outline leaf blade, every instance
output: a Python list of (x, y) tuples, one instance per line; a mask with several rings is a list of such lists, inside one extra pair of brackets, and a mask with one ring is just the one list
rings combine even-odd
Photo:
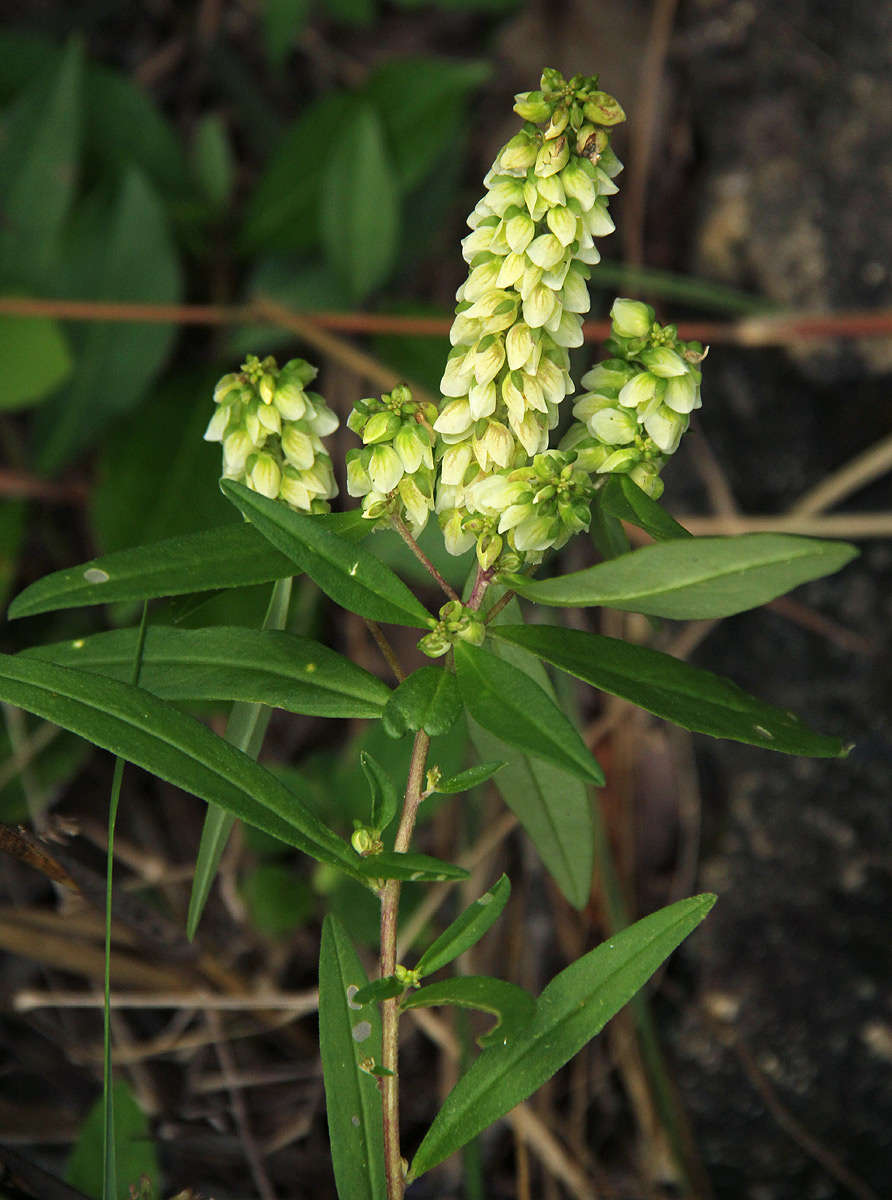
[(457, 976), (409, 992), (400, 1003), (400, 1010), (405, 1010), (423, 1007), (450, 1005), (487, 1012), (496, 1017), (495, 1024), (487, 1033), (477, 1038), (479, 1046), (507, 1046), (532, 1020), (536, 1010), (536, 999), (523, 989), (507, 981), (485, 976)]
[(689, 538), (694, 536), (674, 519), (654, 500), (649, 496), (626, 474), (616, 474), (608, 477), (607, 481), (596, 497), (597, 502), (607, 515), (626, 521), (642, 529), (657, 540), (671, 540), (675, 538)]
[(424, 952), (415, 967), (420, 977), (432, 974), (455, 959), (479, 941), (500, 916), (510, 896), (511, 886), (508, 878), (504, 873), (496, 883), (460, 914), (435, 940)]
[(407, 732), (422, 729), (431, 737), (447, 732), (459, 717), (462, 704), (456, 680), (452, 672), (439, 667), (423, 666), (404, 679), (390, 695), (382, 717), (386, 732), (397, 739)]

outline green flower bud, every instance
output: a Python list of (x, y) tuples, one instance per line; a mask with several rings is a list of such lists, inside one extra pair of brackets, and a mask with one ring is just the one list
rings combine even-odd
[(401, 428), (401, 422), (399, 416), (392, 412), (377, 412), (368, 419), (362, 433), (362, 438), (365, 445), (373, 445), (391, 441)]
[(567, 83), (560, 71), (553, 68), (547, 68), (543, 70), (540, 80), (540, 86), (543, 94), (547, 97), (564, 91), (567, 87)]
[(494, 565), (501, 552), (503, 544), (503, 538), (495, 533), (485, 533), (478, 539), (476, 550), (477, 559), (481, 569), (488, 570)]
[(419, 649), (426, 655), (433, 658), (442, 657), (451, 649), (451, 640), (438, 628), (421, 638), (417, 644)]
[(523, 302), (523, 319), (529, 327), (534, 329), (543, 327), (554, 313), (558, 302), (554, 291), (540, 283), (531, 290), (529, 294)]
[(421, 978), (417, 970), (409, 969), (398, 963), (394, 969), (394, 975), (396, 979), (406, 987), (411, 987), (416, 988), (420, 986)]
[(580, 205), (583, 212), (589, 211), (594, 204), (598, 193), (594, 182), (584, 169), (581, 160), (576, 159), (568, 164), (561, 173), (560, 179), (568, 198), (575, 199)]
[(424, 495), (413, 478), (407, 475), (400, 480), (398, 487), (399, 496), (404, 506), (410, 522), (414, 529), (420, 532), (425, 526), (433, 504)]
[(303, 389), (316, 378), (319, 370), (302, 358), (294, 358), (285, 363), (281, 369), (279, 377), (280, 384), (283, 380), (290, 382), (294, 381)]
[(261, 426), (267, 433), (278, 434), (281, 430), (281, 417), (277, 408), (270, 404), (260, 406), (257, 411), (257, 418)]
[(612, 307), (610, 313), (614, 333), (623, 338), (641, 338), (648, 336), (654, 321), (654, 311), (649, 305), (629, 299), (617, 298)]
[(582, 386), (590, 391), (611, 396), (618, 396), (621, 390), (636, 374), (636, 370), (634, 366), (620, 359), (609, 359), (597, 364), (582, 376), (581, 382)]
[(258, 389), (258, 393), (261, 400), (264, 405), (269, 405), (272, 403), (276, 389), (276, 379), (271, 373), (264, 373), (259, 380)]
[(507, 171), (525, 171), (535, 163), (539, 150), (539, 140), (522, 130), (511, 138), (502, 150), (498, 159), (500, 168)]
[(222, 442), (231, 417), (231, 406), (222, 405), (214, 411), (203, 436), (203, 440), (211, 442)]
[[(469, 619), (465, 620), (457, 632), (457, 639), (479, 647), (485, 641), (486, 629), (484, 622), (477, 615), (471, 615)], [(501, 543), (501, 539), (497, 538), (498, 542)]]
[(219, 380), (214, 389), (213, 398), (215, 404), (221, 404), (235, 389), (239, 389), (242, 385), (241, 378), (237, 373), (230, 373), (225, 375)]
[(377, 836), (377, 832), (365, 827), (358, 827), (351, 836), (351, 844), (356, 853), (363, 857), (373, 856), (381, 853), (383, 846), (381, 839)]
[(512, 537), (514, 548), (520, 552), (532, 551), (541, 552), (551, 547), (555, 538), (560, 531), (559, 523), (554, 518), (542, 516), (534, 516), (522, 522), (513, 530)]
[(664, 490), (664, 483), (659, 477), (659, 469), (655, 464), (648, 462), (642, 462), (633, 467), (629, 474), (630, 478), (652, 499), (659, 500)]
[(583, 104), (583, 112), (586, 119), (596, 124), (607, 126), (611, 126), (625, 121), (625, 113), (615, 98), (604, 92), (596, 92)]
[(549, 119), (555, 103), (547, 99), (541, 91), (530, 91), (515, 95), (514, 110), (522, 119), (536, 124), (540, 124)]
[(520, 211), (513, 216), (507, 219), (505, 225), (505, 236), (511, 251), (517, 254), (522, 254), (533, 239), (535, 232), (535, 223), (526, 212)]
[(447, 403), (441, 411), (434, 425), (435, 431), (442, 434), (451, 435), (462, 435), (471, 430), (472, 419), (467, 399), (456, 399)]
[(630, 447), (625, 447), (612, 452), (597, 469), (597, 474), (620, 473), (629, 472), (640, 459), (640, 451)]
[(674, 351), (664, 346), (653, 349), (642, 351), (638, 357), (651, 373), (662, 378), (685, 375), (687, 371), (687, 366), (682, 358)]

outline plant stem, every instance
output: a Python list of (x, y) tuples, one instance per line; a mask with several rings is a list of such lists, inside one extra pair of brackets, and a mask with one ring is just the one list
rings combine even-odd
[(486, 591), (494, 575), (494, 571), (490, 569), (485, 570), (478, 565), (477, 572), (470, 597), (467, 606), (473, 610), (479, 609)]
[(491, 607), (485, 618), (485, 624), (489, 625), (517, 594), (512, 590), (507, 590)]
[(457, 593), (439, 571), (420, 547), (408, 528), (399, 516), (392, 514), (391, 518), (393, 526), (418, 560), (439, 584), (446, 595), (452, 600), (458, 601), (460, 598)]
[(389, 642), (377, 622), (364, 618), (365, 624), (372, 636), (382, 655), (390, 667), (399, 684), (405, 679), (405, 675)]
[[(402, 1200), (405, 1184), (400, 1150), (399, 1119), (398, 1034), (399, 1010), (397, 998), (382, 1003), (382, 1067), (393, 1073), (383, 1076), (381, 1082), (383, 1113), (385, 1170), (388, 1200)], [(415, 734), (410, 762), (403, 810), (394, 845), (395, 852), (405, 852), (409, 847), (423, 791), (424, 774), (430, 738), (422, 729)], [(396, 966), (397, 926), (401, 881), (392, 879), (387, 881), (381, 894), (380, 974), (382, 978), (393, 974)]]

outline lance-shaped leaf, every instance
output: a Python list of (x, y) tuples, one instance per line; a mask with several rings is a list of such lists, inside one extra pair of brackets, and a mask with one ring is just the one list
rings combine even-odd
[(606, 514), (634, 525), (649, 533), (655, 540), (660, 541), (691, 537), (690, 532), (677, 522), (654, 500), (649, 496), (626, 474), (609, 475), (604, 487), (597, 493), (596, 500)]
[(95, 674), (36, 660), (0, 655), (0, 698), (71, 731), (191, 793), (216, 804), (317, 859), (339, 867), (357, 878), (361, 861), (341, 839), (319, 821), (297, 794), (249, 757), (214, 734), (206, 726), (143, 689)]
[(461, 699), (454, 674), (443, 668), (424, 666), (412, 673), (392, 692), (382, 715), (384, 729), (391, 737), (398, 738), (408, 732), (422, 729), (431, 737), (447, 732), (457, 720), (461, 710)]
[(400, 980), (395, 976), (389, 976), (382, 978), (376, 979), (362, 987), (352, 996), (352, 1005), (360, 1007), (379, 1002), (401, 995), (406, 989), (406, 983)]
[(507, 764), (503, 760), (482, 763), (467, 769), (451, 777), (439, 781), (433, 791), (444, 795), (459, 794), (485, 783)]
[[(379, 716), (391, 692), (382, 681), (315, 640), (277, 630), (257, 630), (240, 627), (215, 627), (192, 630), (155, 625), (147, 631), (139, 685), (165, 700), (229, 699), (256, 702), (298, 713), (328, 717), (369, 718)], [(40, 658), (127, 681), (136, 643), (136, 629), (112, 631), (22, 651), (22, 657)]]
[(424, 628), (434, 625), (434, 621), (414, 595), (398, 576), (373, 555), (322, 527), (316, 517), (298, 513), (278, 502), (264, 497), (233, 480), (225, 479), (220, 483), (224, 493), (272, 544), (315, 581), (330, 598), (343, 607), (369, 619)]
[(400, 1003), (401, 1010), (442, 1005), (452, 1005), (492, 1013), (497, 1019), (491, 1030), (476, 1040), (481, 1047), (495, 1046), (505, 1047), (511, 1044), (531, 1022), (536, 1011), (536, 999), (523, 989), (509, 982), (486, 976), (461, 976), (428, 985), (418, 990), (410, 991)]
[(385, 852), (359, 860), (358, 868), (367, 879), (395, 879), (411, 882), (439, 882), (468, 878), (469, 872), (465, 869), (424, 854), (415, 852)]
[(427, 1133), (411, 1165), (408, 1177), (410, 1181), (439, 1163), (532, 1094), (604, 1027), (608, 1020), (624, 1006), (683, 939), (700, 923), (712, 906), (716, 897), (706, 894), (675, 903), (637, 922), (577, 960), (553, 979), (539, 996), (534, 1020), (506, 1046), (486, 1049), (451, 1091)]
[(371, 801), (370, 827), (380, 832), (388, 827), (394, 818), (398, 809), (399, 799), (397, 789), (390, 776), (372, 755), (363, 749), (360, 753), (360, 763), (370, 789)]
[(524, 672), (485, 650), (459, 642), (454, 648), (456, 671), (463, 701), (470, 714), (479, 724), (502, 740), (528, 753), (550, 761), (585, 780), (601, 785), (605, 782), (602, 770), (583, 742), (577, 731), (544, 690)]
[(331, 914), (323, 922), (319, 972), (319, 1033), (331, 1154), (338, 1195), (346, 1200), (384, 1200), (385, 1188), (382, 1106), (376, 1079), (366, 1068), (380, 1063), (382, 1040), (381, 1021), (377, 1008), (357, 1006), (353, 996), (369, 982), (343, 925)]
[(791, 535), (766, 533), (723, 537), (680, 539), (649, 546), (579, 572), (537, 582), (516, 574), (507, 580), (518, 593), (538, 603), (559, 606), (600, 606), (675, 619), (721, 618), (759, 606), (805, 582), (834, 573), (859, 553), (855, 547), (846, 543), (813, 539)]
[(500, 916), (510, 895), (510, 883), (507, 876), (503, 874), (495, 885), (464, 910), (435, 940), (422, 955), (415, 968), (421, 978), (432, 974), (459, 956), (479, 941)]
[[(252, 525), (238, 524), (162, 540), (152, 544), (111, 553), (48, 575), (32, 584), (14, 599), (7, 613), (12, 619), (50, 611), (123, 601), (134, 601), (258, 584), (296, 575), (294, 562), (274, 548)], [(348, 513), (320, 515), (311, 518), (346, 538), (359, 538), (368, 532), (368, 525), (356, 509)]]
[(758, 701), (732, 682), (661, 652), (600, 635), (550, 626), (493, 626), (493, 635), (527, 650), (597, 688), (627, 700), (686, 729), (796, 755), (837, 758), (847, 752), (840, 740), (811, 731), (792, 712)]

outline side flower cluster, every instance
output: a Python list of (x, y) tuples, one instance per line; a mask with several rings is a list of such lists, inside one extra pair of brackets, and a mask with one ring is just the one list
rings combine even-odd
[(330, 501), (338, 492), (330, 458), (321, 440), (338, 428), (339, 421), (319, 394), (305, 390), (318, 371), (303, 359), (292, 359), (280, 369), (272, 356), (261, 360), (249, 354), (238, 373), (226, 374), (217, 384), (213, 395), (217, 408), (204, 434), (205, 440), (223, 443), (223, 476), (235, 479), (268, 498), (281, 499), (294, 509), (316, 514), (330, 511)]
[(669, 456), (674, 453), (690, 421), (690, 412), (700, 407), (701, 363), (706, 353), (700, 343), (679, 341), (675, 327), (655, 324), (653, 309), (644, 303), (618, 298), (611, 309), (612, 333), (605, 346), (610, 356), (583, 376), (582, 383), (587, 390), (574, 405), (573, 414), (577, 419), (559, 445), (566, 452), (574, 451), (587, 469), (600, 474), (626, 473), (655, 500), (663, 493), (663, 482), (658, 476)]
[(457, 293), (458, 305), (450, 336), (452, 347), (440, 386), (444, 402), (433, 426), (442, 444), (437, 508), (449, 551), (462, 554), (480, 536), (468, 525), (467, 486), (490, 473), (521, 467), (548, 449), (549, 432), (558, 423), (558, 405), (574, 388), (569, 373), (569, 350), (582, 344), (581, 316), (589, 310), (588, 268), (601, 258), (593, 240), (614, 230), (606, 198), (618, 190), (613, 179), (623, 167), (609, 146), (608, 128), (625, 118), (614, 98), (597, 89), (597, 77), (575, 76), (567, 82), (556, 70), (544, 71), (539, 91), (518, 95), (515, 110), (527, 123), (502, 149), (485, 180), (486, 193), (467, 221), (472, 231), (463, 241), (463, 255), (471, 270)]
[(346, 457), (348, 494), (362, 498), (362, 513), (371, 521), (396, 516), (408, 523), (414, 538), (422, 531), (434, 506), (434, 436), (431, 423), (437, 416), (435, 406), (413, 400), (410, 388), (401, 384), (388, 394), (359, 401), (347, 419), (347, 427), (363, 439), (364, 447), (348, 450)]

